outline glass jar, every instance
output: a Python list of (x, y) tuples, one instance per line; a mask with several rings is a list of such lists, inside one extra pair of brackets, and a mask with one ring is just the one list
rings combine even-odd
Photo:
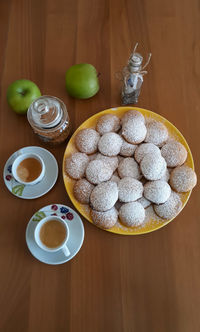
[(66, 140), (70, 132), (70, 125), (69, 116), (65, 104), (59, 99), (55, 97), (46, 95), (40, 97), (33, 102), (30, 106), (27, 113), (27, 117), (30, 125), (37, 136), (44, 142), (50, 143), (52, 145), (56, 145)]

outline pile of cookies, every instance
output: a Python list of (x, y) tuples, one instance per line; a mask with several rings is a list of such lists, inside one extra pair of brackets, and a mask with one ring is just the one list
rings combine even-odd
[(118, 220), (127, 227), (139, 226), (145, 221), (145, 209), (152, 204), (155, 212), (162, 219), (172, 219), (180, 212), (182, 205), (179, 193), (190, 191), (196, 185), (197, 179), (195, 172), (184, 164), (187, 159), (187, 151), (181, 143), (169, 137), (168, 130), (164, 124), (149, 118), (145, 119), (141, 113), (135, 110), (130, 110), (123, 115), (121, 119), (114, 114), (105, 114), (99, 118), (95, 128), (88, 128), (80, 130), (75, 137), (75, 144), (78, 151), (65, 159), (65, 173), (76, 181), (73, 189), (75, 198), (82, 204), (88, 204), (91, 208), (91, 216), (93, 223), (103, 228), (112, 228)]

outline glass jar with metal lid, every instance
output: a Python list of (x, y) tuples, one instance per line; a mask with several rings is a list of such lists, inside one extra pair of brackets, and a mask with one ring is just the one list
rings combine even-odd
[(52, 96), (44, 95), (35, 100), (30, 106), (27, 113), (27, 117), (30, 125), (37, 136), (44, 142), (50, 143), (51, 145), (55, 145), (61, 143), (66, 140), (69, 134), (70, 130), (70, 122), (68, 113), (65, 104), (58, 98)]

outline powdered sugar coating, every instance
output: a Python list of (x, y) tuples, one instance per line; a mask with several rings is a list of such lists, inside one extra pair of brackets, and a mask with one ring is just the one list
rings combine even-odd
[(123, 142), (121, 136), (115, 133), (110, 132), (103, 135), (100, 139), (98, 143), (98, 148), (101, 153), (106, 156), (117, 156), (119, 153)]
[(170, 196), (166, 202), (162, 204), (158, 205), (155, 204), (154, 206), (154, 210), (158, 216), (164, 219), (168, 219), (169, 220), (175, 217), (180, 211), (182, 207), (182, 203), (180, 198), (178, 194), (172, 191)]
[(195, 172), (189, 167), (185, 165), (184, 165), (176, 167), (171, 173), (170, 176), (170, 184), (173, 189), (178, 192), (186, 192), (192, 190), (195, 186), (197, 182), (197, 177)]
[(145, 142), (154, 144), (160, 146), (167, 141), (168, 137), (168, 131), (164, 124), (160, 122), (153, 120), (151, 120), (146, 123), (147, 133), (145, 138)]
[(72, 154), (70, 157), (66, 158), (65, 163), (65, 170), (70, 177), (74, 179), (79, 179), (83, 177), (85, 173), (85, 170), (89, 162), (89, 157), (84, 153), (77, 152), (77, 153)]
[(111, 168), (112, 168), (113, 172), (117, 169), (119, 163), (118, 158), (117, 156), (109, 157), (110, 156), (105, 156), (100, 153), (98, 153), (96, 157), (96, 160), (101, 160), (108, 164)]
[(90, 202), (93, 209), (99, 211), (106, 211), (112, 208), (115, 204), (118, 199), (118, 188), (116, 183), (111, 181), (109, 181), (101, 183), (94, 188), (91, 194), (90, 198)]
[(166, 170), (164, 174), (160, 179), (161, 180), (168, 182), (170, 178), (170, 175), (169, 170), (167, 167)]
[(98, 119), (96, 129), (99, 133), (101, 135), (102, 135), (109, 132), (117, 132), (120, 128), (120, 119), (116, 116), (112, 114), (105, 114)]
[(114, 207), (109, 210), (103, 212), (94, 210), (91, 210), (91, 215), (93, 223), (98, 226), (105, 229), (109, 229), (113, 227), (116, 223), (118, 219), (118, 212), (115, 207)]
[(164, 181), (160, 180), (156, 180), (158, 181), (151, 181), (147, 182), (144, 186), (144, 197), (150, 201), (154, 203), (159, 204), (163, 203), (169, 199), (171, 193), (171, 189), (168, 183)]
[(186, 161), (187, 157), (187, 151), (183, 145), (179, 142), (175, 141), (169, 141), (171, 142), (167, 142), (161, 149), (161, 153), (164, 158), (166, 161), (168, 167), (175, 167), (181, 165)]
[(141, 144), (137, 147), (135, 151), (134, 156), (137, 162), (140, 163), (143, 158), (146, 154), (151, 153), (158, 154), (159, 156), (161, 155), (160, 150), (157, 146), (152, 143), (145, 143)]
[(133, 178), (129, 177), (125, 177), (118, 182), (118, 188), (119, 192), (118, 194), (119, 196), (119, 200), (122, 202), (129, 202), (138, 200), (141, 196), (142, 198), (143, 190), (143, 186), (141, 182)]
[(142, 197), (136, 201), (138, 202), (145, 208), (149, 207), (151, 204), (151, 202), (147, 199), (145, 197)]
[(135, 110), (130, 110), (126, 112), (123, 116), (121, 120), (122, 123), (124, 123), (129, 120), (131, 119), (134, 120), (136, 119), (141, 121), (141, 122), (145, 123), (145, 119), (144, 117), (139, 111)]
[(86, 177), (89, 182), (93, 184), (98, 184), (105, 181), (108, 181), (111, 177), (113, 173), (113, 171), (109, 164), (104, 162), (103, 160), (92, 160), (88, 165), (85, 172), (86, 173)]
[(140, 120), (136, 119), (135, 120), (129, 119), (122, 125), (122, 135), (125, 139), (128, 142), (132, 144), (138, 144), (144, 141), (147, 131), (145, 124), (139, 119)]
[(129, 157), (133, 156), (135, 150), (137, 146), (138, 145), (136, 145), (129, 143), (123, 139), (123, 141), (120, 151), (120, 155), (121, 155), (125, 157)]
[(166, 168), (166, 163), (163, 157), (158, 157), (158, 155), (156, 154), (146, 154), (142, 160), (140, 164), (140, 166), (142, 173), (146, 179), (151, 180), (158, 180), (165, 174)]
[(112, 181), (118, 184), (118, 183), (120, 180), (119, 176), (118, 175), (116, 171), (112, 176), (110, 180), (111, 181)]
[(74, 185), (73, 189), (74, 197), (82, 204), (89, 204), (90, 198), (91, 193), (94, 187), (92, 184), (85, 179), (79, 179)]
[(138, 226), (142, 224), (145, 218), (145, 211), (143, 207), (140, 203), (136, 202), (132, 202), (124, 204), (123, 204), (119, 211), (119, 217), (122, 223), (127, 226), (129, 227)]
[(142, 175), (141, 174), (139, 166), (135, 160), (133, 158), (129, 157), (128, 158), (124, 158), (119, 164), (118, 169), (118, 173), (121, 178), (127, 177), (131, 177), (136, 179), (140, 179)]
[(75, 138), (75, 142), (76, 146), (78, 149), (80, 151), (87, 154), (92, 154), (96, 152), (97, 150), (98, 142), (100, 137), (99, 133), (95, 130), (91, 128), (85, 128), (87, 129), (83, 129), (78, 132)]

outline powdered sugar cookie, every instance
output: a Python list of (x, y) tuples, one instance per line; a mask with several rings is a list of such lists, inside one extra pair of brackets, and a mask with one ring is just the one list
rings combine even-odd
[(185, 165), (184, 165), (176, 167), (171, 173), (170, 178), (170, 184), (173, 189), (178, 192), (186, 192), (192, 190), (195, 186), (197, 182), (197, 177), (195, 172), (189, 167)]
[(186, 161), (187, 157), (187, 151), (183, 145), (179, 142), (175, 141), (171, 141), (167, 143), (161, 148), (161, 153), (164, 158), (166, 161), (168, 167), (175, 167), (181, 165)]
[(134, 151), (136, 150), (137, 145), (131, 144), (126, 141), (123, 139), (122, 145), (120, 151), (120, 155), (126, 157), (130, 157), (134, 155)]
[(151, 120), (146, 123), (147, 133), (145, 138), (145, 142), (150, 143), (152, 143), (158, 146), (162, 146), (162, 144), (166, 142), (168, 138), (168, 131), (164, 124), (160, 122), (153, 120)]
[(127, 226), (129, 227), (138, 226), (142, 224), (145, 218), (145, 211), (143, 207), (140, 203), (136, 202), (132, 202), (124, 204), (123, 204), (119, 211), (119, 217), (122, 223)]
[(101, 160), (92, 160), (88, 165), (85, 172), (86, 173), (86, 177), (89, 182), (93, 184), (98, 184), (105, 181), (108, 181), (111, 177), (113, 173), (113, 171), (109, 164)]
[(146, 154), (151, 153), (158, 154), (159, 156), (161, 155), (160, 150), (157, 146), (152, 143), (142, 143), (144, 144), (140, 144), (136, 149), (134, 155), (135, 159), (139, 164), (143, 158)]
[(99, 211), (106, 211), (110, 209), (114, 206), (118, 199), (118, 188), (116, 183), (111, 181), (109, 181), (101, 183), (94, 188), (91, 194), (90, 198), (90, 202), (93, 209)]
[(74, 186), (73, 191), (75, 198), (82, 204), (89, 204), (90, 198), (91, 193), (94, 187), (92, 184), (85, 179), (81, 179), (77, 181)]
[(145, 119), (144, 117), (139, 111), (135, 110), (130, 110), (126, 112), (121, 119), (121, 122), (124, 123), (129, 120), (135, 120), (135, 119), (139, 120), (144, 123), (145, 123)]
[(114, 207), (109, 210), (103, 212), (101, 211), (91, 210), (91, 215), (93, 223), (98, 226), (105, 229), (109, 229), (113, 227), (116, 223), (118, 219), (118, 212), (115, 207)]
[(129, 157), (128, 158), (124, 158), (119, 164), (118, 169), (118, 173), (121, 178), (128, 177), (132, 177), (136, 179), (140, 179), (142, 175), (141, 174), (139, 166), (135, 160), (133, 158)]
[(118, 158), (117, 156), (109, 157), (110, 156), (105, 156), (100, 153), (98, 153), (96, 157), (96, 160), (101, 160), (107, 163), (108, 163), (108, 165), (112, 168), (113, 172), (117, 169), (119, 163)]
[(75, 179), (79, 179), (83, 177), (85, 173), (85, 170), (89, 162), (89, 157), (84, 153), (77, 152), (77, 153), (72, 154), (70, 157), (66, 158), (65, 163), (65, 170), (68, 175), (72, 178)]
[(145, 124), (141, 120), (135, 119), (136, 120), (129, 119), (131, 120), (127, 120), (122, 126), (122, 135), (125, 139), (128, 142), (132, 144), (138, 144), (144, 141), (147, 131)]
[(76, 146), (78, 149), (80, 151), (87, 154), (92, 154), (96, 152), (97, 150), (98, 142), (100, 137), (99, 133), (95, 130), (91, 128), (87, 128), (89, 129), (83, 129), (78, 132), (75, 138), (75, 142)]
[(107, 133), (103, 135), (100, 139), (98, 143), (98, 148), (101, 153), (106, 156), (117, 156), (119, 153), (123, 142), (121, 136), (115, 133), (114, 133), (110, 132), (112, 133)]
[(168, 219), (169, 220), (175, 217), (180, 211), (182, 207), (182, 203), (180, 198), (178, 194), (172, 191), (170, 196), (166, 202), (162, 204), (158, 205), (155, 204), (154, 206), (154, 210), (158, 216), (164, 219)]
[(142, 198), (143, 190), (143, 186), (141, 182), (133, 178), (129, 177), (125, 177), (118, 182), (119, 200), (122, 202), (129, 202), (138, 200), (141, 196)]
[(154, 203), (159, 204), (163, 203), (168, 200), (169, 197), (171, 193), (171, 189), (168, 183), (164, 181), (160, 180), (156, 180), (158, 181), (151, 181), (147, 182), (144, 186), (144, 197), (150, 201)]
[(112, 114), (105, 114), (98, 119), (96, 129), (99, 133), (101, 135), (102, 135), (109, 132), (117, 132), (120, 128), (120, 119), (116, 116)]
[(150, 201), (144, 197), (142, 197), (136, 201), (139, 203), (145, 208), (149, 207), (151, 205), (151, 201)]
[(163, 157), (158, 157), (158, 155), (156, 154), (146, 154), (143, 158), (140, 164), (140, 166), (142, 173), (146, 179), (151, 180), (158, 180), (165, 174), (166, 170), (166, 163)]

